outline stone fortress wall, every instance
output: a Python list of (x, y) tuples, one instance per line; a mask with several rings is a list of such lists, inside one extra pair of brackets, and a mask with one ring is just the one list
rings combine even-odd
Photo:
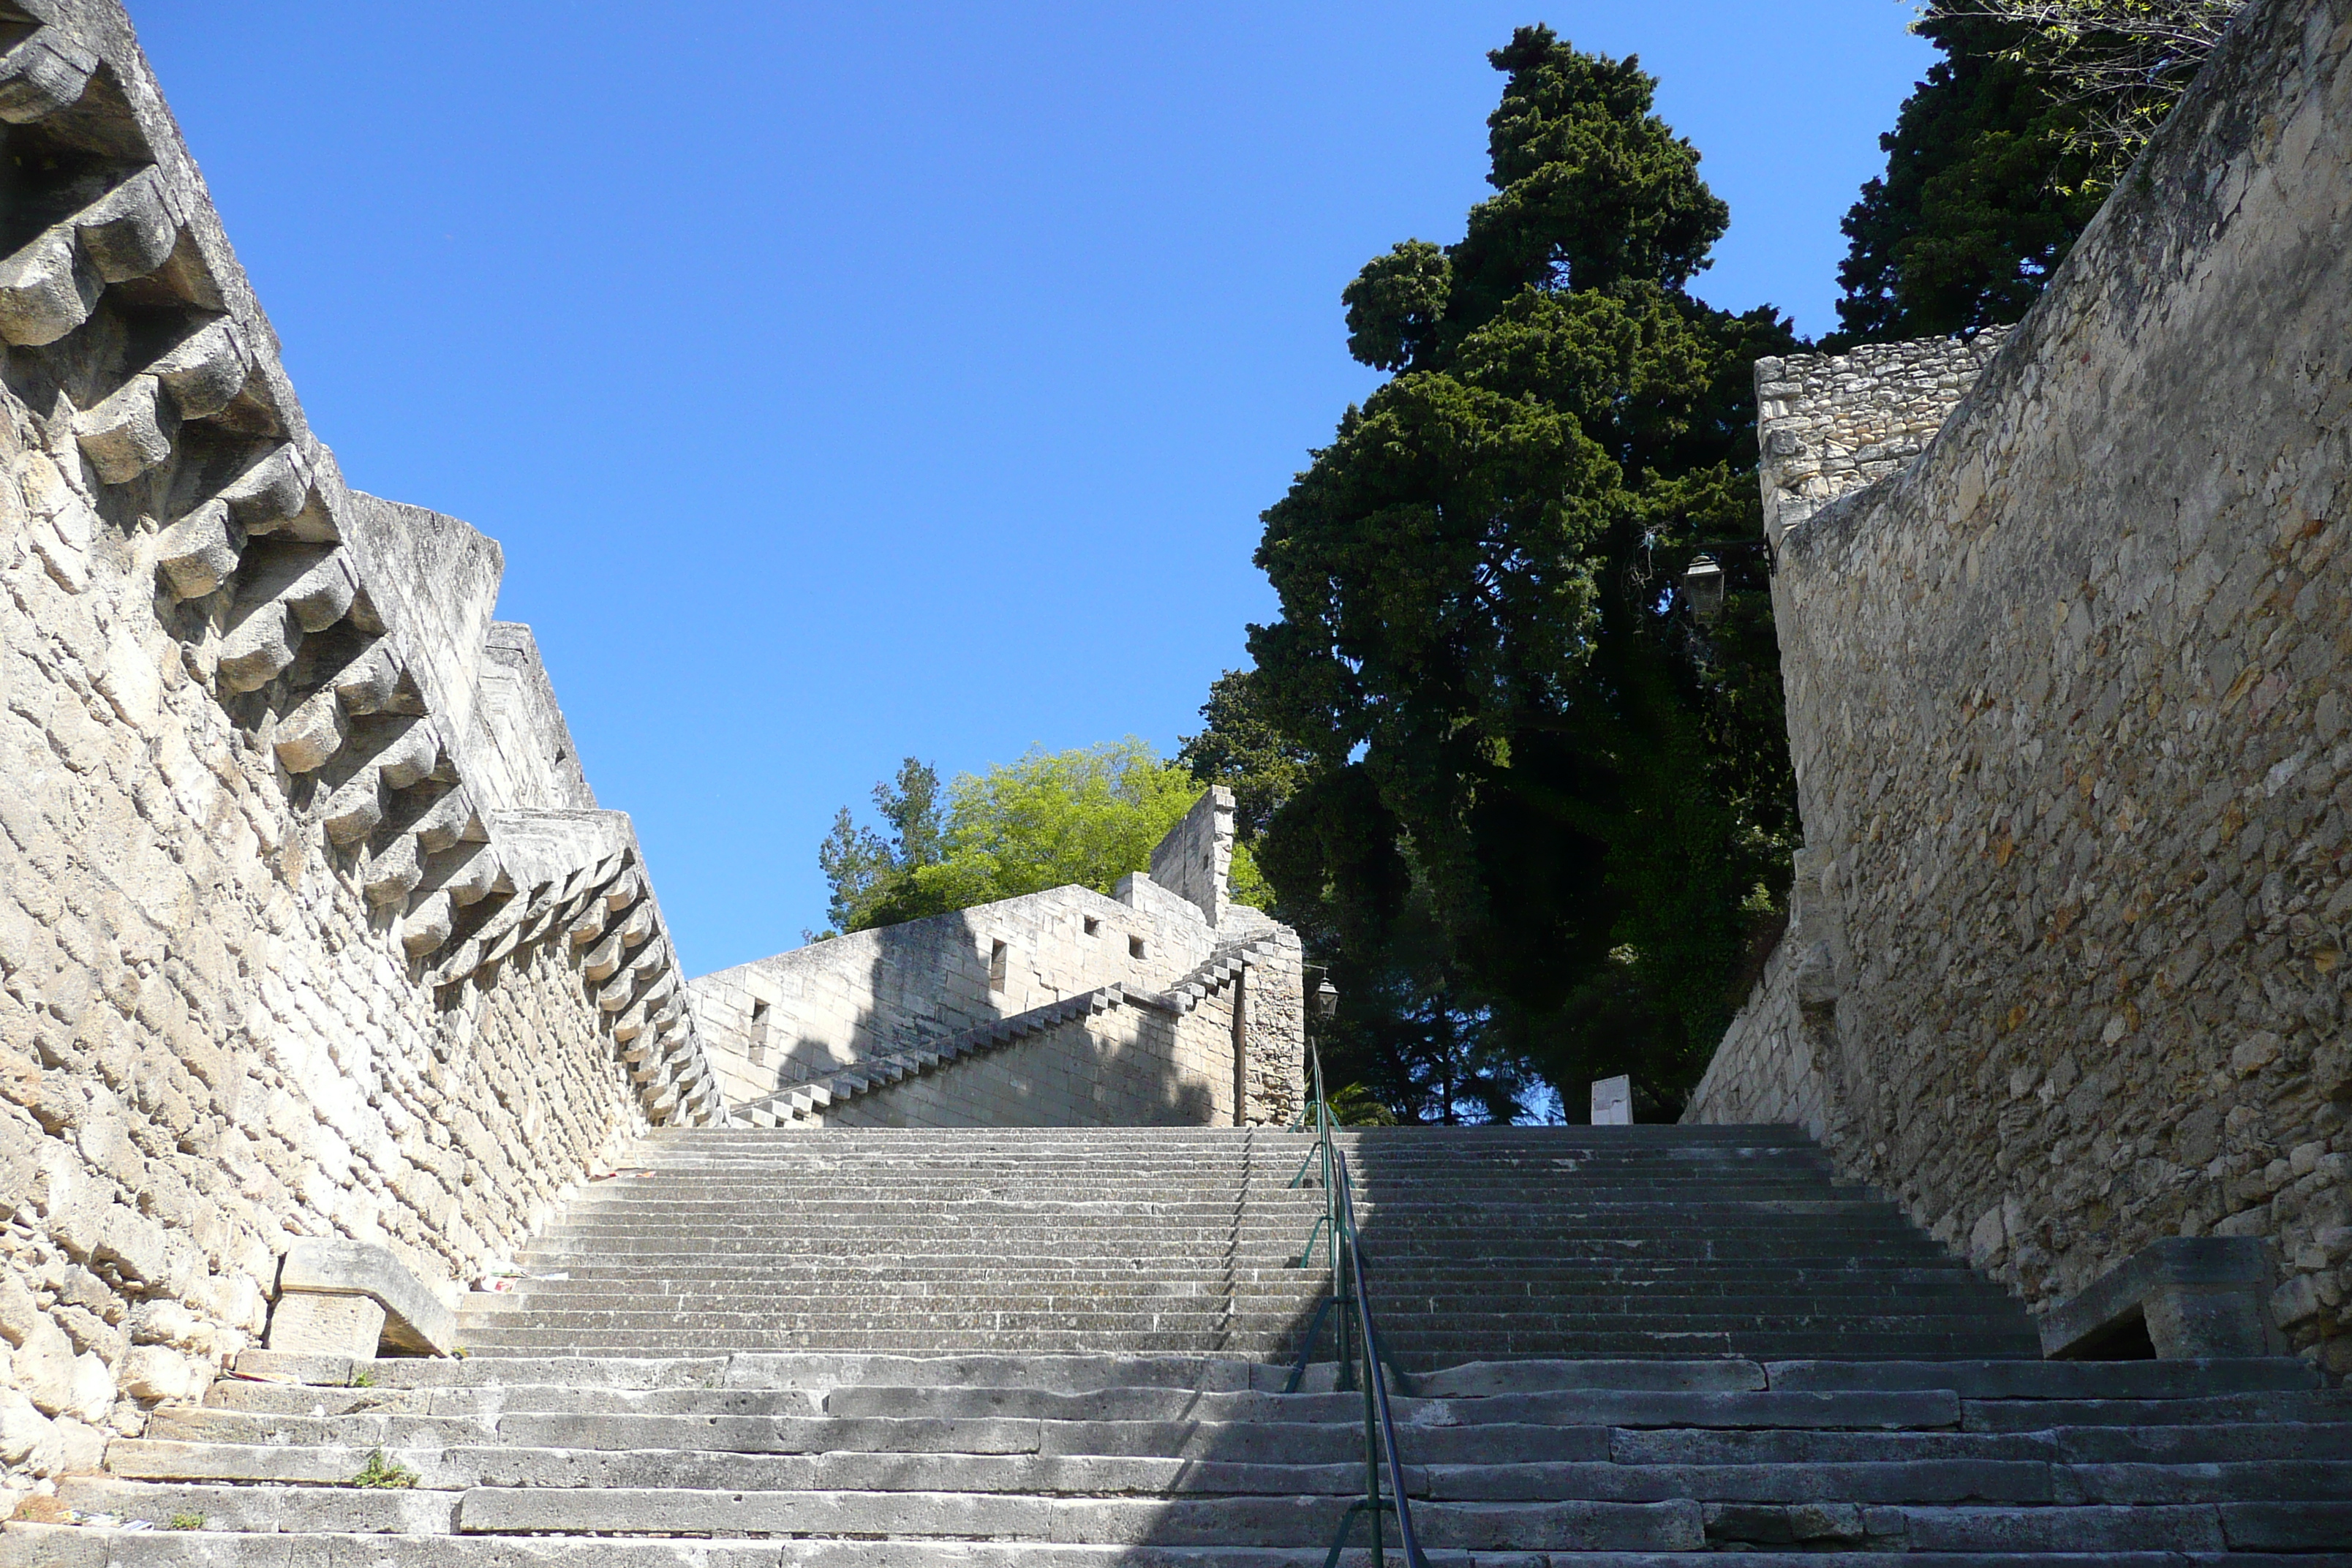
[[(1823, 1135), (1847, 1173), (1882, 1184), (1937, 1235), (2043, 1310), (2159, 1238), (2209, 1234), (2267, 1238), (2280, 1268), (2271, 1312), (2294, 1345), (2338, 1375), (2352, 1370), (2352, 1058), (2345, 992), (2352, 935), (2352, 0), (2256, 0), (2024, 322), (2001, 342), (1926, 450), (1897, 473), (1820, 505), (1836, 481), (1807, 458), (1819, 431), (1932, 405), (1874, 377), (1886, 353), (1759, 364), (1769, 506), (1784, 518), (1773, 582), (1805, 838), (1790, 933), (1698, 1090), (1688, 1121), (1797, 1120)], [(1966, 367), (1976, 349), (1947, 344), (1906, 363)]]
[[(948, 1069), (870, 1087), (812, 1120), (855, 1125), (1029, 1125), (1286, 1122), (1299, 1105), (1304, 1031), (1297, 935), (1226, 895), (1234, 837), (1232, 793), (1213, 786), (1153, 852), (1153, 871), (1123, 878), (1111, 897), (1069, 886), (826, 941), (695, 979), (688, 993), (698, 1030), (730, 1104), (743, 1106), (877, 1062), (906, 1059), (968, 1033), (1002, 1037)], [(1116, 989), (1118, 999), (1068, 1017), (1045, 1016), (1058, 1005)], [(1192, 988), (1182, 1005), (1155, 1005)]]
[(628, 818), (596, 807), (528, 629), (494, 621), (499, 548), (460, 521), (352, 491), (306, 424), (261, 313), (120, 8), (110, 0), (0, 2), (0, 1459), (18, 1477), (89, 1466), (106, 1432), (135, 1430), (142, 1401), (192, 1394), (264, 1328), (282, 1256), (299, 1237), (377, 1243), (441, 1290), (515, 1247), (595, 1162), (647, 1125), (724, 1116)]

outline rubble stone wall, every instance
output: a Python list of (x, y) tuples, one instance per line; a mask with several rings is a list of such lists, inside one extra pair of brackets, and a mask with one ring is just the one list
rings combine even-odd
[(1862, 345), (1843, 355), (1817, 354), (1763, 359), (1755, 367), (1759, 424), (1759, 478), (1763, 490), (1767, 539), (1774, 544), (1829, 500), (1897, 472), (1923, 451), (2011, 329), (1991, 328), (1970, 336)]
[(1729, 1025), (1680, 1120), (1689, 1123), (1771, 1123), (1801, 1126), (1815, 1140), (1828, 1139), (1828, 1092), (1822, 1068), (1832, 1045), (1833, 955), (1818, 915), (1818, 873), (1802, 849), (1797, 854), (1789, 924), (1744, 1006)]
[(459, 521), (351, 491), (303, 419), (262, 316), (118, 5), (96, 0), (25, 0), (34, 22), (0, 25), (0, 1458), (11, 1483), (92, 1464), (108, 1432), (135, 1430), (142, 1403), (196, 1394), (217, 1365), (264, 1331), (279, 1258), (297, 1237), (382, 1243), (443, 1290), (520, 1242), (589, 1166), (649, 1122), (709, 1121), (721, 1109), (677, 994), (681, 981), (627, 818), (595, 808), (528, 628), (494, 623), (499, 547)]
[[(2255, 0), (2179, 109), (1924, 454), (1900, 473), (1821, 508), (1781, 540), (1775, 585), (1789, 720), (1808, 847), (1810, 984), (1823, 1128), (1845, 1170), (1895, 1191), (1917, 1219), (2040, 1306), (2073, 1293), (2158, 1237), (2210, 1233), (2268, 1237), (2284, 1270), (2273, 1310), (2296, 1345), (2338, 1374), (2352, 1369), (2352, 1057), (2344, 992), (2352, 938), (2352, 0)], [(1706, 1120), (1739, 1120), (1805, 1074), (1743, 1060), (1791, 1037), (1792, 969), (1700, 1097)]]

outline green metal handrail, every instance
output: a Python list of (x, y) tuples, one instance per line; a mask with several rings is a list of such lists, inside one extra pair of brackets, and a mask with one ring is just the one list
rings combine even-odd
[[(1327, 1202), (1295, 1267), (1309, 1267), (1318, 1238), (1326, 1243), (1332, 1292), (1319, 1302), (1285, 1392), (1297, 1393), (1325, 1316), (1337, 1307), (1338, 1387), (1344, 1392), (1354, 1383), (1354, 1359), (1349, 1343), (1351, 1329), (1361, 1346), (1364, 1363), (1365, 1496), (1350, 1502), (1327, 1555), (1325, 1568), (1335, 1568), (1359, 1515), (1369, 1519), (1372, 1568), (1385, 1568), (1381, 1514), (1394, 1513), (1407, 1568), (1428, 1568), (1413, 1525), (1389, 1392), (1380, 1370), (1388, 1363), (1370, 1309), (1370, 1295), (1352, 1200), (1352, 1179), (1344, 1152), (1334, 1138), (1338, 1124), (1326, 1098), (1319, 1052), (1309, 1043), (1315, 1094), (1293, 1131), (1314, 1121), (1318, 1138), (1288, 1185), (1300, 1186), (1319, 1162)], [(1381, 1495), (1385, 1471), (1388, 1496)]]

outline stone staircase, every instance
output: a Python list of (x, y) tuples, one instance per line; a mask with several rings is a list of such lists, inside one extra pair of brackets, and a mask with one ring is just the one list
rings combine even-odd
[[(660, 1132), (642, 1146), (643, 1167), (582, 1199), (520, 1261), (528, 1278), (512, 1296), (470, 1298), (460, 1337), (481, 1353), (657, 1355), (810, 1348), (916, 1354), (970, 1350), (1291, 1356), (1325, 1279), (1292, 1267), (1324, 1202), (1319, 1190), (1287, 1186), (1312, 1143), (1307, 1134), (1213, 1129), (1076, 1129), (992, 1131)], [(1825, 1155), (1789, 1128), (1386, 1129), (1346, 1133), (1384, 1335), (1400, 1365), (1419, 1369), (1507, 1357), (1732, 1354), (1759, 1357), (2039, 1356), (2038, 1339), (2018, 1304), (1940, 1249), (1874, 1194), (1833, 1184)]]
[[(1363, 1478), (1362, 1402), (1314, 1366), (1307, 1393), (1280, 1392), (1321, 1273), (1290, 1268), (1322, 1196), (1286, 1185), (1308, 1140), (1264, 1131), (1076, 1130), (1059, 1132), (662, 1132), (530, 1252), (521, 1291), (468, 1299), (466, 1359), (355, 1362), (252, 1351), (198, 1405), (159, 1407), (142, 1436), (111, 1444), (103, 1475), (70, 1479), (8, 1526), (0, 1561), (69, 1568), (521, 1568), (537, 1562), (681, 1568), (1315, 1568)], [(1847, 1563), (2352, 1562), (2352, 1402), (2298, 1361), (2042, 1363), (2015, 1305), (1929, 1247), (1867, 1193), (1833, 1186), (1816, 1150), (1780, 1129), (1580, 1129), (1351, 1132), (1377, 1304), (1405, 1370), (1391, 1378), (1415, 1519), (1435, 1568), (1647, 1563), (1696, 1551), (1839, 1551)]]

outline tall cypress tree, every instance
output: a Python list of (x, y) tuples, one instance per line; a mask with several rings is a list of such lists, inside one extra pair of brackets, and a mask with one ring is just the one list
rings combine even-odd
[[(1784, 883), (1793, 817), (1769, 607), (1759, 565), (1750, 365), (1793, 344), (1788, 322), (1768, 308), (1736, 315), (1709, 309), (1687, 291), (1728, 216), (1697, 174), (1698, 153), (1651, 110), (1654, 82), (1634, 60), (1585, 54), (1534, 26), (1488, 58), (1507, 81), (1488, 129), (1493, 195), (1474, 207), (1457, 245), (1409, 240), (1371, 260), (1344, 293), (1351, 352), (1392, 373), (1268, 512), (1258, 561), (1280, 595), (1281, 618), (1251, 630), (1255, 713), (1307, 763), (1263, 833), (1260, 859), (1291, 918), (1326, 943), (1358, 1006), (1339, 1034), (1341, 1065), (1410, 1114), (1506, 1113), (1535, 1069), (1578, 1104), (1585, 1078), (1628, 1070), (1659, 1106), (1679, 1101), (1727, 1019), (1748, 929)], [(1680, 575), (1705, 545), (1733, 568), (1726, 605), (1705, 624), (1685, 600)]]

